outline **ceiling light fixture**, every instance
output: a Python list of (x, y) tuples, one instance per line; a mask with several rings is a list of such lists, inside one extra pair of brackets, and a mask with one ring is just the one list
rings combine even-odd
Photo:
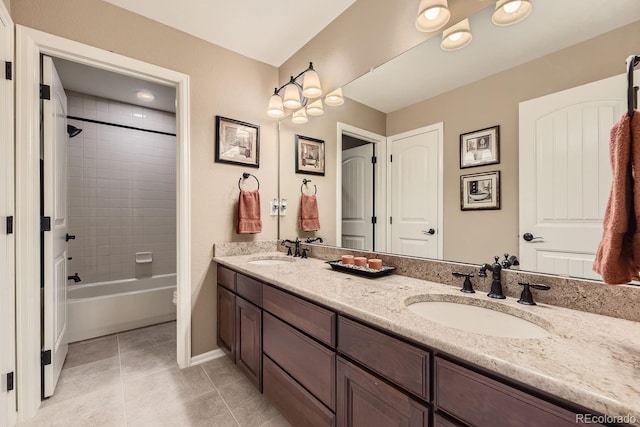
[(530, 0), (498, 0), (496, 4), (496, 9), (492, 16), (492, 21), (495, 25), (502, 26), (506, 26), (514, 24), (523, 20), (532, 12), (532, 5)]
[(450, 12), (448, 6), (447, 0), (420, 0), (417, 19), (415, 24), (417, 29), (423, 32), (431, 32), (439, 30), (447, 24), (450, 18)]
[(463, 48), (469, 44), (472, 40), (472, 36), (468, 19), (464, 19), (464, 20), (446, 29), (443, 33), (442, 37), (441, 48), (446, 51), (451, 51)]
[(136, 94), (137, 98), (141, 100), (150, 102), (154, 100), (155, 99), (155, 95), (153, 93), (146, 91), (137, 91)]

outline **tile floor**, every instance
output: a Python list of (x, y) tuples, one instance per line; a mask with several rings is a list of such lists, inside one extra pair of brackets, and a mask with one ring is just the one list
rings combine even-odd
[(182, 370), (177, 367), (175, 352), (175, 322), (170, 322), (71, 344), (65, 364), (54, 396), (44, 401), (36, 417), (28, 422), (20, 423), (18, 427), (46, 427), (159, 426), (183, 427), (194, 426), (219, 426), (276, 427), (289, 426), (276, 409), (261, 395), (228, 358), (224, 357)]

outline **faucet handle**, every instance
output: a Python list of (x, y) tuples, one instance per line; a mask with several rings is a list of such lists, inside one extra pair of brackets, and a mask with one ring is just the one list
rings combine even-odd
[(541, 290), (547, 290), (551, 289), (549, 285), (540, 284), (525, 282), (518, 282), (519, 285), (523, 286), (523, 289), (520, 298), (517, 302), (526, 305), (538, 305), (534, 301), (530, 288)]
[(461, 292), (466, 293), (475, 293), (470, 278), (473, 277), (473, 274), (458, 272), (452, 272), (452, 275), (456, 277), (465, 277), (464, 281), (463, 286), (460, 290)]
[(308, 258), (307, 252), (309, 251), (309, 248), (302, 248), (301, 251), (302, 251), (301, 256), (301, 258)]

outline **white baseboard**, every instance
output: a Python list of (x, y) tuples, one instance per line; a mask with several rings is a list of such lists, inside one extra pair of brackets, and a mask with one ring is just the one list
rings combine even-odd
[(193, 366), (212, 360), (225, 356), (225, 353), (220, 349), (217, 349), (191, 357), (189, 366)]

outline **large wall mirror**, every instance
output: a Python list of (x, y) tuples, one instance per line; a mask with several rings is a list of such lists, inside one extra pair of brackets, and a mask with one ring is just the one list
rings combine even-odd
[[(548, 184), (555, 206), (533, 210), (555, 212), (546, 235), (565, 235), (553, 229), (582, 214), (598, 237), (580, 240), (572, 256), (543, 259), (555, 249), (530, 255), (521, 247), (526, 242), (539, 249), (546, 241), (537, 228), (525, 229), (521, 219), (522, 212), (533, 209), (520, 189), (523, 183), (520, 153), (524, 153), (520, 109), (522, 103), (625, 73), (625, 58), (640, 53), (640, 11), (635, 0), (593, 0), (536, 0), (530, 17), (510, 27), (497, 27), (491, 23), (491, 6), (469, 18), (474, 40), (464, 49), (447, 53), (440, 49), (440, 36), (432, 38), (344, 86), (345, 103), (338, 107), (324, 106), (324, 115), (312, 117), (304, 124), (294, 124), (289, 117), (279, 122), (280, 154), (279, 174), (280, 197), (288, 200), (286, 214), (280, 218), (279, 238), (322, 237), (324, 244), (471, 263), (484, 263), (507, 254), (519, 256), (523, 269), (597, 279), (590, 267), (589, 253), (596, 249), (609, 189), (608, 130), (626, 108), (626, 82), (614, 84), (615, 100), (607, 107), (596, 107), (596, 117), (591, 119), (588, 111), (581, 113), (583, 130), (599, 135), (595, 170), (583, 165), (576, 178), (567, 178), (581, 188), (581, 198), (576, 199), (571, 185), (560, 191), (557, 183)], [(499, 162), (482, 162), (462, 168), (461, 135), (471, 135), (471, 148), (475, 131), (496, 132), (499, 136)], [(324, 175), (296, 172), (296, 135), (324, 141)], [(546, 148), (552, 149), (550, 156), (530, 159), (551, 163), (549, 175), (574, 169), (571, 137), (563, 146), (553, 134)], [(299, 230), (297, 220), (301, 191), (318, 196), (320, 230), (308, 232)], [(475, 209), (463, 209), (461, 197), (488, 198)], [(499, 200), (491, 200), (484, 188), (499, 188)], [(528, 241), (523, 238), (528, 230), (535, 239)], [(587, 206), (582, 213), (576, 214), (577, 205)], [(573, 109), (565, 115), (570, 118), (577, 114)], [(588, 120), (596, 121), (596, 128), (589, 127)], [(547, 132), (560, 134), (557, 126)]]

